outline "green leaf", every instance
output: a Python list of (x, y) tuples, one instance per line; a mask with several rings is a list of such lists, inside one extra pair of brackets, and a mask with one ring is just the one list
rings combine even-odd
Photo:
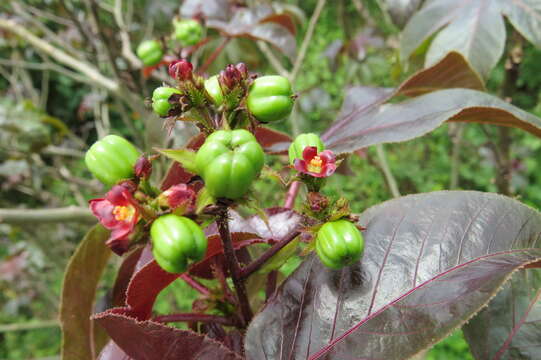
[(60, 319), (62, 330), (62, 359), (93, 360), (93, 355), (99, 352), (101, 346), (96, 346), (97, 339), (103, 339), (103, 334), (95, 331), (104, 332), (100, 327), (95, 327), (90, 318), (93, 313), (94, 299), (96, 292), (97, 286), (111, 253), (110, 249), (105, 244), (110, 232), (99, 225), (95, 225), (86, 235), (71, 258), (67, 266), (63, 282), (60, 310)]
[(214, 203), (216, 199), (209, 193), (206, 187), (205, 187), (199, 191), (196, 202), (196, 214), (200, 214), (203, 209), (207, 206)]
[(161, 154), (171, 159), (180, 163), (183, 167), (183, 168), (192, 173), (197, 173), (195, 162), (196, 153), (193, 151), (185, 149), (178, 149), (174, 150), (168, 149), (158, 149), (154, 149)]

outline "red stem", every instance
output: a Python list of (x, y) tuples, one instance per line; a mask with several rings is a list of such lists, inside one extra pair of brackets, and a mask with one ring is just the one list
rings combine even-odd
[(181, 280), (182, 279), (190, 286), (197, 291), (203, 295), (208, 296), (210, 296), (210, 290), (205, 286), (194, 279), (189, 275), (185, 273), (180, 276)]
[(217, 219), (217, 223), (220, 236), (224, 249), (224, 255), (225, 261), (230, 273), (237, 295), (238, 301), (244, 322), (247, 326), (253, 315), (250, 306), (245, 286), (241, 276), (241, 269), (234, 249), (228, 224), (227, 208), (225, 205)]
[(191, 322), (218, 323), (227, 326), (234, 326), (236, 325), (233, 319), (227, 318), (222, 316), (205, 314), (191, 313), (177, 313), (179, 314), (174, 314), (158, 316), (153, 319), (154, 321), (163, 323), (178, 322)]
[(262, 265), (284, 247), (297, 237), (301, 232), (297, 230), (293, 230), (282, 239), (266, 251), (258, 258), (248, 265), (243, 268), (240, 273), (240, 278), (244, 279), (251, 275), (254, 272), (260, 269)]
[(301, 182), (297, 181), (293, 181), (295, 182), (292, 182), (288, 191), (286, 195), (285, 203), (284, 204), (284, 208), (288, 209), (292, 209), (294, 205), (296, 197), (300, 188)]
[(222, 42), (207, 59), (205, 63), (198, 69), (198, 73), (201, 74), (205, 72), (208, 68), (215, 60), (225, 47), (231, 39), (230, 37), (226, 37)]

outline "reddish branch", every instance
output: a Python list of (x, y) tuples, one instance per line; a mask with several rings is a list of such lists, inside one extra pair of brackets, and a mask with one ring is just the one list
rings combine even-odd
[(194, 289), (200, 293), (205, 296), (209, 296), (210, 294), (210, 290), (205, 286), (194, 279), (190, 276), (185, 273), (180, 276), (181, 280), (182, 279), (190, 286)]
[(253, 315), (250, 306), (245, 286), (241, 276), (241, 269), (237, 258), (234, 249), (228, 224), (227, 210), (227, 206), (223, 206), (217, 219), (217, 224), (220, 236), (224, 249), (224, 253), (225, 261), (230, 273), (237, 295), (238, 301), (242, 315), (245, 324), (248, 324)]
[(198, 69), (198, 73), (202, 75), (215, 60), (229, 42), (232, 39), (229, 37), (225, 37), (221, 44), (217, 47), (214, 51), (207, 59), (203, 65)]
[(292, 209), (294, 205), (296, 197), (298, 193), (301, 183), (297, 181), (293, 181), (295, 182), (292, 182), (288, 191), (286, 195), (286, 199), (284, 205), (284, 207), (288, 209)]
[(261, 268), (261, 266), (284, 247), (297, 237), (301, 232), (297, 230), (293, 230), (288, 234), (281, 240), (275, 244), (258, 258), (248, 265), (242, 268), (240, 275), (241, 279), (245, 279), (253, 273)]

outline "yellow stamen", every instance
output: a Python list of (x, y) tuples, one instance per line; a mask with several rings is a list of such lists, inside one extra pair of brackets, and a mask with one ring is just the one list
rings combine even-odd
[(116, 206), (113, 210), (113, 215), (115, 215), (115, 219), (119, 221), (124, 221), (132, 217), (133, 213), (133, 209), (132, 207), (122, 206)]
[(320, 157), (316, 155), (309, 162), (307, 167), (308, 171), (315, 173), (320, 173), (322, 169), (323, 162), (321, 158)]

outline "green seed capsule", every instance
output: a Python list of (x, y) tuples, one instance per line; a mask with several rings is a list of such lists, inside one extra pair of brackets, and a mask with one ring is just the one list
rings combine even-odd
[(362, 234), (354, 224), (346, 220), (337, 220), (339, 221), (328, 222), (323, 225), (317, 233), (316, 244), (316, 251), (322, 263), (326, 266), (335, 269), (339, 269), (345, 266), (350, 265), (358, 261), (362, 256), (364, 249), (364, 240)]

